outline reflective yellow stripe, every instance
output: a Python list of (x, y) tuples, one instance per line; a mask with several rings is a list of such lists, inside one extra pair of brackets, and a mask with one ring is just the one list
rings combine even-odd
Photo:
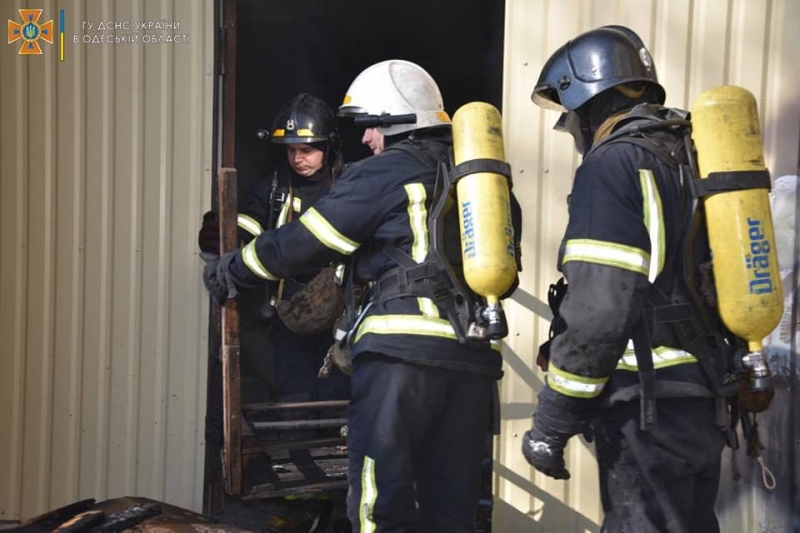
[(294, 211), (296, 212), (300, 212), (302, 203), (301, 198), (295, 196), (292, 200), (292, 206)]
[(254, 236), (258, 236), (264, 231), (261, 225), (254, 219), (246, 215), (242, 214), (238, 214), (237, 219), (237, 225), (241, 228), (246, 231), (250, 234)]
[(273, 280), (278, 280), (278, 278), (269, 272), (260, 261), (255, 250), (256, 239), (254, 239), (242, 249), (242, 257), (243, 261), (250, 271), (251, 271), (262, 279)]
[(602, 393), (603, 389), (609, 378), (590, 378), (576, 375), (557, 368), (553, 365), (551, 360), (548, 368), (547, 379), (547, 384), (554, 390), (566, 396), (577, 398), (593, 398), (598, 396)]
[(285, 135), (285, 131), (286, 130), (278, 128), (280, 129), (275, 129), (272, 135), (273, 139), (275, 137), (282, 137)]
[[(396, 315), (375, 315), (366, 317), (358, 328), (353, 343), (357, 343), (364, 334), (399, 334), (429, 336), (451, 339), (458, 339), (452, 326), (448, 320), (434, 317), (415, 315)], [(501, 345), (497, 343), (491, 343), (490, 348), (496, 351), (501, 351)]]
[[(697, 358), (691, 354), (683, 350), (664, 346), (659, 346), (652, 349), (653, 364), (655, 369), (665, 368), (682, 364), (693, 363), (698, 363)], [(617, 365), (617, 369), (638, 372), (638, 366), (632, 341), (629, 341), (628, 346)]]
[(433, 336), (452, 339), (457, 339), (456, 335), (449, 321), (444, 319), (414, 315), (374, 315), (365, 318), (358, 329), (354, 342), (358, 342), (363, 335), (368, 333), (383, 334), (403, 334)]
[(641, 169), (639, 173), (643, 197), (644, 223), (647, 229), (651, 245), (650, 262), (648, 274), (648, 280), (652, 283), (663, 270), (665, 258), (665, 236), (664, 217), (660, 195), (656, 185), (652, 170)]
[(437, 307), (431, 299), (421, 297), (417, 299), (420, 311), (424, 316), (433, 317), (439, 317), (439, 311)]
[[(415, 262), (420, 263), (424, 261), (429, 251), (429, 243), (427, 227), (426, 191), (423, 184), (418, 183), (404, 185), (405, 190), (408, 196), (408, 210), (409, 224), (414, 238), (411, 249), (411, 257)], [(433, 301), (427, 298), (418, 298), (419, 309), (423, 315), (431, 317), (439, 317), (439, 312)]]
[(373, 459), (365, 455), (361, 475), (361, 498), (359, 508), (360, 529), (362, 533), (375, 533), (377, 526), (373, 519), (373, 509), (378, 496), (378, 490), (376, 482), (375, 467), (375, 463)]
[(343, 235), (334, 228), (316, 209), (312, 207), (307, 210), (300, 218), (300, 222), (325, 246), (343, 254), (350, 254), (358, 248), (359, 244)]
[(562, 265), (570, 261), (579, 261), (616, 267), (647, 275), (649, 269), (650, 257), (644, 250), (634, 247), (611, 242), (588, 239), (571, 239), (566, 242)]
[(314, 137), (312, 130), (306, 128), (302, 128), (297, 130), (297, 135), (303, 137)]
[(426, 194), (424, 186), (420, 183), (405, 185), (405, 189), (409, 199), (408, 206), (408, 214), (410, 227), (412, 231), (414, 239), (411, 249), (411, 257), (415, 262), (420, 263), (424, 260), (428, 252), (427, 211), (425, 206)]

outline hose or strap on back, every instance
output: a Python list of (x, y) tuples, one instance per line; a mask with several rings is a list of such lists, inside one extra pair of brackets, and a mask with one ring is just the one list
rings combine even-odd
[(771, 189), (771, 182), (770, 175), (768, 170), (750, 170), (748, 171), (736, 171), (714, 172), (710, 173), (707, 178), (690, 180), (690, 185), (694, 198), (702, 198), (714, 194), (724, 192), (738, 191), (752, 189)]

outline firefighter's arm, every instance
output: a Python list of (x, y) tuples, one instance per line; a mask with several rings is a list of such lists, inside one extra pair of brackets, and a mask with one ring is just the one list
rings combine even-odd
[(641, 174), (626, 155), (630, 149), (627, 145), (612, 145), (603, 153), (586, 161), (578, 170), (569, 205), (570, 218), (560, 254), (560, 267), (568, 282), (567, 291), (559, 309), (566, 326), (566, 330), (553, 339), (547, 386), (566, 398), (578, 400), (592, 400), (601, 394), (627, 344), (635, 320), (640, 314), (647, 295), (651, 244), (645, 221), (645, 212), (650, 216), (651, 209), (643, 204)]
[[(219, 301), (235, 296), (236, 292), (257, 287), (268, 281), (316, 272), (320, 268), (351, 254), (372, 234), (383, 219), (385, 211), (377, 200), (382, 198), (382, 191), (375, 191), (371, 185), (375, 181), (360, 175), (356, 167), (337, 182), (328, 195), (319, 200), (315, 206), (309, 209), (298, 219), (280, 228), (262, 233), (239, 251), (233, 253), (230, 259), (214, 265), (208, 264), (204, 272), (204, 281), (211, 294)], [(231, 284), (236, 290), (230, 291)]]
[[(238, 235), (240, 243), (247, 243), (266, 229), (269, 212), (270, 179), (258, 183), (245, 202), (244, 208), (237, 216)], [(203, 217), (203, 223), (198, 235), (198, 245), (201, 251), (206, 254), (215, 255), (219, 253), (220, 243), (220, 229), (216, 214), (212, 211), (207, 211)]]
[(244, 243), (248, 243), (269, 228), (270, 224), (270, 219), (273, 215), (270, 200), (272, 189), (272, 181), (277, 177), (269, 177), (271, 178), (262, 180), (256, 185), (251, 193), (246, 200), (243, 207), (237, 215), (237, 224), (239, 231), (240, 240)]
[[(643, 221), (644, 211), (638, 172), (624, 156), (624, 147), (612, 147), (601, 158), (585, 161), (577, 173), (570, 200), (570, 218), (560, 255), (560, 267), (568, 282), (567, 292), (561, 304), (560, 313), (567, 328), (552, 340), (546, 385), (540, 393), (533, 429), (526, 436), (530, 451), (537, 440), (556, 438), (557, 442), (549, 447), (557, 450), (569, 437), (585, 430), (593, 415), (597, 402), (627, 344), (635, 318), (640, 314), (647, 294), (650, 253), (649, 235)], [(562, 469), (551, 467), (554, 477), (566, 477), (561, 458)]]

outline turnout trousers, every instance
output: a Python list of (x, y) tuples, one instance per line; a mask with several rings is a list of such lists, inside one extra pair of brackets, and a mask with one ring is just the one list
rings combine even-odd
[(616, 404), (593, 423), (600, 478), (601, 498), (605, 514), (602, 533), (719, 533), (719, 525), (714, 510), (720, 478), (721, 453), (725, 440), (723, 431), (714, 425), (715, 413), (714, 400), (705, 398), (657, 399), (657, 427), (643, 432), (639, 424), (639, 400)]
[(352, 385), (352, 394), (349, 412), (349, 474), (348, 515), (354, 532), (369, 533), (400, 532), (474, 532), (476, 514), (480, 497), (481, 467), (485, 440), (489, 427), (494, 380), (490, 377), (421, 364), (413, 364), (381, 354), (365, 353), (356, 357)]

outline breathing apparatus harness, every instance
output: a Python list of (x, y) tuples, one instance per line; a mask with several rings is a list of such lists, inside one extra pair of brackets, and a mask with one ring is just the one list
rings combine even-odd
[[(495, 172), (510, 179), (510, 167), (507, 163), (489, 159), (473, 160), (454, 166), (452, 150), (443, 142), (430, 141), (422, 142), (412, 133), (407, 139), (396, 143), (386, 149), (406, 152), (426, 166), (438, 168), (431, 210), (427, 223), (430, 248), (424, 260), (418, 263), (406, 252), (391, 244), (384, 245), (381, 250), (398, 265), (387, 271), (368, 287), (356, 287), (353, 278), (354, 266), (359, 254), (355, 254), (347, 268), (345, 291), (345, 319), (347, 334), (341, 331), (337, 334), (340, 344), (349, 343), (369, 308), (398, 298), (413, 297), (428, 298), (445, 313), (453, 328), (459, 343), (473, 345), (488, 345), (490, 340), (507, 336), (507, 329), (492, 328), (492, 318), (486, 311), (486, 301), (467, 286), (460, 268), (460, 249), (452, 250), (445, 243), (459, 242), (457, 211), (452, 208), (455, 185), (461, 177), (477, 172)], [(384, 117), (367, 116), (360, 125), (376, 127)], [(404, 116), (386, 117), (398, 120)]]
[[(739, 449), (735, 428), (741, 422), (749, 456), (757, 457), (762, 467), (765, 487), (774, 486), (774, 478), (759, 456), (762, 446), (759, 439), (755, 415), (740, 408), (741, 396), (748, 394), (744, 381), (751, 387), (760, 385), (758, 374), (740, 361), (747, 345), (724, 326), (716, 309), (716, 299), (709, 258), (699, 256), (698, 249), (709, 249), (701, 199), (715, 193), (755, 188), (771, 188), (768, 172), (729, 172), (712, 174), (703, 180), (699, 177), (688, 112), (646, 105), (638, 105), (622, 120), (615, 131), (591, 148), (587, 155), (600, 148), (616, 143), (634, 144), (653, 154), (672, 169), (677, 169), (684, 203), (681, 219), (681, 238), (673, 240), (666, 259), (674, 264), (672, 280), (657, 279), (651, 286), (642, 315), (633, 327), (631, 335), (639, 374), (639, 386), (627, 387), (614, 392), (607, 400), (608, 404), (640, 397), (641, 429), (648, 430), (656, 426), (656, 387), (660, 395), (671, 397), (686, 395), (716, 398), (717, 425), (726, 433), (729, 446), (734, 450)], [(680, 384), (681, 390), (669, 382), (656, 385), (652, 349), (655, 345), (668, 345), (682, 349), (696, 357), (709, 386), (707, 391), (700, 385)], [(558, 311), (567, 289), (566, 281), (562, 278), (550, 287), (549, 302), (554, 315), (550, 331), (550, 339), (565, 329), (566, 324)], [(549, 358), (549, 340), (540, 351), (540, 357)], [(734, 456), (734, 477), (740, 478)]]

